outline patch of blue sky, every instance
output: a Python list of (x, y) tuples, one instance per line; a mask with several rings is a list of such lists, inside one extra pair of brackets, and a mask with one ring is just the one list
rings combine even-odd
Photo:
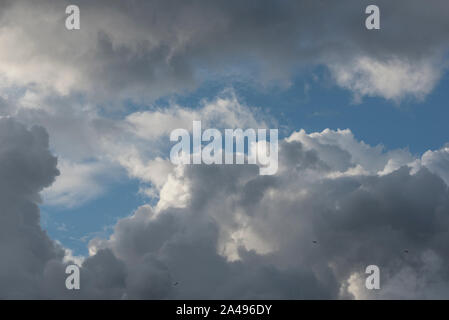
[(48, 233), (51, 238), (59, 241), (63, 246), (72, 250), (75, 255), (88, 255), (88, 250), (87, 245), (89, 240), (96, 237), (106, 238), (111, 234), (118, 219), (125, 217), (130, 216), (136, 208), (145, 203), (149, 203), (149, 199), (139, 192), (140, 183), (134, 179), (130, 179), (110, 186), (104, 194), (99, 197), (77, 207), (69, 208), (54, 206), (41, 205), (41, 223), (43, 227)]
[(303, 129), (309, 132), (321, 131), (327, 128), (334, 129), (351, 129), (356, 138), (372, 145), (383, 144), (386, 149), (407, 148), (414, 154), (421, 154), (430, 149), (437, 149), (449, 142), (449, 130), (447, 130), (447, 122), (449, 118), (449, 76), (445, 75), (439, 82), (434, 90), (421, 101), (407, 96), (399, 102), (392, 101), (379, 97), (364, 97), (360, 102), (356, 103), (351, 92), (334, 84), (325, 68), (317, 67), (309, 73), (301, 73), (294, 78), (288, 88), (250, 85), (237, 82), (218, 82), (206, 83), (191, 94), (177, 96), (176, 100), (180, 105), (192, 107), (197, 106), (202, 99), (212, 99), (226, 88), (231, 87), (236, 93), (239, 100), (248, 106), (256, 106), (276, 119), (280, 128), (287, 128), (279, 133), (281, 138), (283, 134), (289, 134), (295, 130)]

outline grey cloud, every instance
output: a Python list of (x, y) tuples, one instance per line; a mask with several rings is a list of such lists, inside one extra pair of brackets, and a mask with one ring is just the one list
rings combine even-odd
[(0, 254), (1, 258), (0, 269), (0, 298), (18, 298), (41, 297), (41, 289), (43, 285), (43, 275), (48, 264), (53, 260), (61, 260), (64, 254), (62, 248), (55, 244), (40, 227), (38, 202), (40, 201), (39, 192), (45, 187), (49, 186), (59, 173), (56, 167), (56, 158), (50, 154), (48, 147), (48, 136), (42, 127), (34, 127), (28, 130), (22, 125), (9, 118), (1, 118), (0, 123), (0, 207)]
[[(13, 40), (5, 44), (12, 55), (5, 53), (5, 64), (0, 70), (8, 75), (8, 67), (14, 65), (24, 72), (9, 75), (14, 83), (43, 85), (64, 92), (89, 92), (91, 98), (110, 99), (117, 97), (138, 99), (148, 97), (153, 99), (168, 94), (191, 89), (207, 78), (207, 73), (226, 75), (230, 66), (239, 66), (240, 72), (254, 79), (288, 79), (294, 67), (320, 64), (329, 65), (339, 85), (350, 89), (361, 95), (380, 95), (390, 99), (398, 99), (405, 94), (425, 95), (432, 89), (441, 74), (442, 58), (448, 47), (447, 1), (441, 0), (433, 1), (431, 6), (421, 1), (376, 1), (381, 10), (382, 28), (379, 32), (368, 32), (364, 27), (364, 10), (370, 1), (348, 1), (343, 4), (332, 1), (286, 1), (274, 3), (270, 1), (246, 2), (236, 1), (217, 2), (201, 1), (75, 1), (81, 7), (82, 23), (81, 31), (69, 32), (64, 28), (64, 10), (68, 2), (43, 0), (34, 2), (20, 1), (10, 3), (0, 21), (0, 30), (9, 31)], [(373, 70), (378, 63), (402, 70), (405, 80), (387, 79), (393, 83), (389, 88), (374, 85), (378, 76)], [(20, 47), (21, 41), (33, 44), (25, 52)], [(360, 57), (368, 58), (369, 65), (358, 65)], [(14, 33), (7, 29), (11, 25), (24, 33)], [(40, 75), (33, 76), (30, 70), (40, 70)], [(49, 67), (44, 61), (52, 61), (53, 66)], [(405, 87), (406, 80), (412, 82)]]
[[(118, 222), (110, 239), (94, 239), (89, 244), (92, 255), (85, 260), (81, 269), (81, 291), (65, 290), (65, 263), (63, 249), (50, 239), (39, 225), (38, 193), (52, 182), (57, 174), (56, 159), (48, 151), (48, 136), (40, 126), (29, 129), (11, 119), (1, 119), (0, 173), (4, 184), (0, 188), (1, 205), (0, 278), (2, 298), (105, 298), (110, 299), (185, 298), (444, 298), (449, 294), (448, 249), (446, 245), (449, 235), (449, 190), (443, 179), (424, 167), (413, 173), (409, 167), (403, 167), (384, 175), (369, 174), (326, 178), (328, 172), (354, 164), (354, 159), (345, 156), (337, 166), (327, 162), (329, 154), (306, 148), (300, 141), (281, 142), (280, 151), (280, 170), (276, 176), (258, 176), (256, 166), (185, 166), (181, 182), (189, 188), (190, 199), (185, 207), (169, 207), (158, 212), (148, 205), (140, 207), (133, 215)], [(364, 268), (372, 263), (381, 267), (382, 289), (376, 293), (368, 292), (363, 288)], [(336, 145), (330, 152), (342, 153), (343, 149)]]
[[(447, 253), (449, 198), (448, 188), (441, 178), (424, 168), (413, 175), (406, 166), (383, 176), (371, 175), (318, 179), (313, 182), (303, 176), (309, 169), (324, 170), (319, 166), (314, 167), (299, 142), (282, 144), (280, 161), (283, 168), (287, 167), (281, 174), (271, 177), (258, 176), (251, 166), (189, 166), (185, 174), (190, 187), (192, 198), (186, 208), (169, 208), (157, 214), (149, 207), (142, 207), (133, 216), (118, 222), (112, 239), (92, 241), (91, 247), (109, 249), (126, 263), (133, 279), (141, 277), (140, 288), (133, 291), (133, 298), (384, 298), (445, 298), (449, 292), (449, 279)], [(383, 290), (374, 293), (364, 290), (364, 270), (370, 263), (381, 267)], [(231, 234), (240, 229), (248, 240), (247, 226), (260, 236), (259, 240), (273, 246), (273, 251), (262, 253), (257, 246), (251, 248), (248, 243), (239, 243)], [(235, 240), (240, 260), (228, 261), (224, 253), (226, 245), (232, 245)], [(348, 284), (352, 275), (362, 275), (356, 290)], [(289, 148), (297, 148), (296, 152), (282, 153)], [(151, 263), (148, 268), (135, 267), (141, 264)], [(310, 164), (298, 171), (301, 162)], [(409, 285), (415, 286), (415, 291), (409, 292)], [(315, 157), (315, 164), (324, 161)], [(143, 283), (147, 283), (149, 292), (145, 290)], [(248, 221), (242, 223), (242, 214)], [(173, 287), (170, 282), (179, 282)], [(134, 279), (129, 283), (140, 283)]]
[(65, 253), (63, 248), (56, 242), (49, 238), (46, 232), (40, 227), (40, 213), (38, 205), (41, 201), (39, 193), (53, 183), (59, 172), (56, 167), (57, 159), (49, 152), (49, 138), (44, 128), (35, 126), (29, 129), (12, 118), (0, 118), (0, 265), (0, 298), (15, 299), (73, 299), (86, 297), (93, 298), (122, 298), (125, 279), (125, 266), (108, 250), (100, 251), (83, 265), (81, 276), (83, 280), (83, 292), (70, 291), (65, 288), (66, 275), (65, 270), (66, 265), (72, 262), (64, 260)]

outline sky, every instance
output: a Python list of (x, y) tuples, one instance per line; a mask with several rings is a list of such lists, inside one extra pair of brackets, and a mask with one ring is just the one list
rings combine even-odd
[[(194, 299), (199, 298), (288, 299), (449, 299), (449, 134), (447, 129), (449, 88), (448, 58), (449, 48), (449, 4), (445, 1), (375, 1), (380, 10), (380, 30), (365, 29), (365, 8), (373, 1), (223, 1), (102, 1), (0, 0), (0, 176), (0, 256), (0, 298), (127, 299)], [(255, 165), (174, 165), (170, 160), (170, 132), (178, 127), (191, 131), (193, 120), (201, 120), (204, 128), (279, 128), (278, 171), (273, 175), (259, 175)], [(81, 290), (72, 291), (65, 289), (65, 266), (75, 263), (81, 268)], [(381, 269), (381, 290), (365, 289), (365, 267), (375, 264)], [(75, 3), (80, 9), (80, 30), (67, 30), (65, 7)]]

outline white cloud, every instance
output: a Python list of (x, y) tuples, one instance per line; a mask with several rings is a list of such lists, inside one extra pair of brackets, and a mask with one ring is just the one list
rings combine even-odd
[(80, 206), (88, 201), (96, 198), (103, 194), (106, 190), (107, 182), (112, 180), (105, 177), (112, 176), (108, 171), (113, 170), (115, 175), (120, 173), (117, 169), (112, 166), (100, 162), (74, 163), (66, 160), (60, 159), (58, 165), (60, 171), (60, 175), (52, 186), (44, 190), (42, 194), (46, 205), (54, 206), (73, 207)]
[(387, 150), (381, 145), (371, 146), (362, 141), (358, 141), (349, 129), (339, 130), (335, 130), (326, 129), (321, 132), (315, 132), (308, 134), (303, 130), (301, 130), (293, 133), (285, 140), (289, 142), (297, 141), (302, 143), (306, 150), (313, 150), (329, 169), (338, 175), (346, 173), (349, 174), (359, 173), (370, 174), (383, 174), (392, 172), (402, 166), (410, 164), (416, 159), (405, 149)]
[(449, 187), (449, 145), (442, 148), (434, 151), (430, 150), (424, 153), (421, 159), (421, 164), (440, 176), (446, 183)]
[(342, 87), (351, 90), (354, 94), (356, 101), (360, 101), (363, 96), (380, 97), (390, 100), (399, 101), (406, 97), (412, 97), (421, 100), (432, 91), (442, 74), (442, 61), (437, 59), (438, 63), (433, 60), (427, 60), (418, 62), (414, 61), (402, 60), (401, 58), (385, 59), (381, 60), (366, 56), (353, 59), (344, 64), (340, 63), (334, 65), (330, 65), (331, 72), (337, 84)]
[(210, 101), (204, 99), (198, 108), (186, 108), (175, 104), (165, 108), (152, 111), (136, 112), (127, 116), (125, 122), (131, 126), (131, 130), (139, 137), (148, 140), (156, 139), (162, 136), (169, 136), (171, 131), (178, 128), (182, 128), (192, 131), (192, 122), (200, 119), (205, 127), (226, 128), (261, 128), (266, 127), (265, 122), (261, 119), (261, 115), (257, 115), (257, 110), (249, 107), (239, 102), (233, 90), (227, 89), (221, 95)]

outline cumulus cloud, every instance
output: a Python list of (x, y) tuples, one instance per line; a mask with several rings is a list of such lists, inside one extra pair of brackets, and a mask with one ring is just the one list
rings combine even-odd
[(111, 118), (95, 108), (89, 103), (75, 99), (52, 98), (39, 96), (28, 97), (10, 92), (4, 106), (11, 106), (15, 118), (30, 126), (37, 124), (46, 128), (52, 138), (50, 142), (51, 149), (58, 155), (60, 175), (55, 183), (45, 190), (44, 197), (47, 204), (68, 207), (79, 205), (96, 198), (107, 190), (108, 183), (119, 181), (127, 176), (136, 178), (143, 183), (142, 192), (155, 197), (167, 178), (167, 172), (171, 167), (171, 162), (161, 160), (168, 153), (170, 146), (169, 136), (171, 131), (178, 128), (191, 130), (193, 120), (201, 120), (204, 127), (227, 128), (264, 128), (275, 125), (276, 121), (259, 110), (240, 101), (232, 89), (225, 89), (216, 98), (204, 99), (194, 107), (189, 107), (172, 102), (163, 108), (155, 106), (147, 108), (143, 111), (127, 112), (122, 116)]
[[(385, 151), (356, 140), (349, 130), (334, 131), (328, 130), (318, 133), (295, 132), (282, 142), (279, 149), (279, 172), (273, 176), (259, 176), (256, 165), (193, 165), (167, 168), (169, 178), (159, 181), (161, 188), (159, 203), (155, 206), (145, 205), (137, 209), (132, 216), (120, 220), (109, 238), (95, 238), (89, 244), (90, 256), (82, 260), (47, 237), (39, 225), (38, 193), (52, 182), (57, 174), (56, 159), (49, 153), (47, 133), (40, 127), (27, 128), (11, 119), (0, 119), (1, 143), (0, 154), (2, 182), (2, 233), (0, 281), (2, 297), (31, 298), (296, 298), (439, 298), (447, 296), (449, 280), (447, 255), (449, 198), (448, 186), (437, 172), (446, 166), (445, 148), (427, 153), (420, 159), (413, 159), (403, 151)], [(72, 261), (81, 264), (81, 291), (65, 290), (65, 266)], [(364, 288), (364, 269), (371, 264), (379, 265), (382, 276), (382, 289), (374, 293)], [(361, 168), (356, 173), (347, 174), (349, 168)], [(393, 159), (397, 166), (387, 170)], [(185, 194), (182, 202), (176, 192)]]
[(0, 189), (0, 213), (0, 254), (1, 258), (0, 269), (0, 298), (18, 298), (41, 297), (41, 292), (44, 281), (45, 270), (52, 261), (60, 261), (64, 255), (62, 248), (54, 243), (41, 228), (39, 224), (39, 211), (38, 204), (40, 200), (39, 191), (51, 184), (59, 173), (56, 167), (56, 158), (51, 155), (48, 146), (48, 136), (42, 127), (34, 127), (29, 129), (11, 119), (4, 118), (0, 120), (0, 173), (1, 178)]
[(329, 66), (338, 85), (353, 91), (358, 96), (377, 96), (397, 100), (407, 96), (422, 98), (430, 92), (442, 73), (441, 67), (448, 43), (447, 2), (443, 0), (432, 1), (432, 7), (419, 0), (394, 2), (381, 0), (376, 3), (381, 9), (381, 31), (369, 31), (364, 28), (365, 11), (368, 1), (349, 1), (343, 5), (330, 1), (287, 1), (280, 3), (264, 2), (256, 4), (238, 1), (228, 1), (221, 3), (202, 1), (136, 1), (124, 3), (120, 1), (76, 1), (81, 10), (81, 30), (74, 32), (65, 29), (65, 7), (72, 2), (41, 0), (37, 1), (4, 1), (0, 21), (0, 46), (5, 49), (0, 53), (0, 72), (9, 85), (24, 86), (41, 94), (60, 94), (82, 93), (97, 101), (130, 98), (136, 100), (151, 99), (194, 88), (212, 74), (226, 76), (238, 67), (238, 78), (243, 76), (255, 82), (277, 80), (288, 82), (293, 70), (298, 66), (321, 65)]
[[(132, 278), (140, 281), (125, 282), (122, 289), (124, 294), (130, 289), (134, 298), (426, 298), (445, 297), (448, 293), (447, 250), (443, 244), (448, 236), (449, 190), (441, 177), (432, 173), (424, 166), (413, 173), (411, 155), (404, 156), (405, 151), (386, 152), (357, 141), (348, 130), (336, 131), (327, 130), (320, 133), (295, 132), (280, 145), (280, 170), (276, 176), (258, 176), (256, 166), (187, 166), (171, 177), (181, 183), (171, 185), (172, 191), (188, 185), (189, 199), (181, 205), (173, 198), (161, 196), (164, 207), (142, 206), (130, 217), (119, 221), (110, 239), (93, 239), (89, 245), (93, 260), (98, 252), (109, 251), (126, 265), (127, 270), (133, 270)], [(383, 289), (374, 293), (364, 288), (364, 270), (370, 263), (381, 267)], [(332, 176), (328, 173), (344, 172), (353, 167), (364, 168), (359, 173)], [(399, 165), (386, 171), (392, 159)], [(139, 282), (139, 290), (127, 287)], [(364, 150), (368, 155), (363, 159), (359, 150)], [(148, 265), (140, 270), (134, 266)], [(147, 292), (143, 283), (148, 283)]]
[(107, 158), (125, 168), (130, 177), (136, 178), (144, 184), (142, 191), (151, 197), (156, 197), (160, 194), (170, 194), (181, 200), (185, 198), (176, 192), (177, 188), (165, 185), (167, 181), (175, 183), (170, 177), (169, 173), (173, 172), (173, 166), (171, 162), (163, 157), (168, 154), (171, 146), (169, 139), (171, 131), (182, 128), (192, 132), (192, 124), (194, 120), (201, 120), (203, 128), (265, 128), (274, 124), (275, 120), (263, 114), (256, 108), (247, 105), (238, 100), (233, 90), (225, 90), (222, 94), (212, 100), (204, 100), (195, 108), (189, 108), (175, 104), (170, 105), (164, 108), (154, 108), (153, 110), (130, 113), (125, 119), (117, 121), (116, 126), (121, 129), (101, 141), (103, 156), (107, 154)]
[[(83, 259), (73, 255), (71, 251), (62, 247), (57, 241), (52, 240), (40, 226), (40, 212), (38, 206), (41, 202), (40, 192), (45, 188), (51, 185), (59, 174), (57, 167), (57, 158), (50, 153), (49, 146), (49, 139), (48, 135), (43, 127), (35, 126), (28, 128), (11, 118), (0, 118), (0, 254), (1, 258), (0, 269), (0, 299), (29, 299), (76, 298), (81, 296), (75, 292), (67, 290), (65, 286), (65, 269), (68, 264), (81, 264)], [(83, 275), (86, 280), (93, 279), (91, 283), (96, 286), (89, 291), (83, 292), (82, 297), (96, 297), (97, 292), (101, 292), (100, 297), (106, 297), (114, 291), (105, 289), (101, 281), (105, 276), (104, 270), (96, 267), (95, 261), (90, 261), (83, 264)], [(107, 285), (113, 288), (114, 265), (109, 262), (106, 267), (109, 273)], [(97, 259), (102, 259), (100, 254)], [(112, 262), (116, 261), (111, 257)]]

